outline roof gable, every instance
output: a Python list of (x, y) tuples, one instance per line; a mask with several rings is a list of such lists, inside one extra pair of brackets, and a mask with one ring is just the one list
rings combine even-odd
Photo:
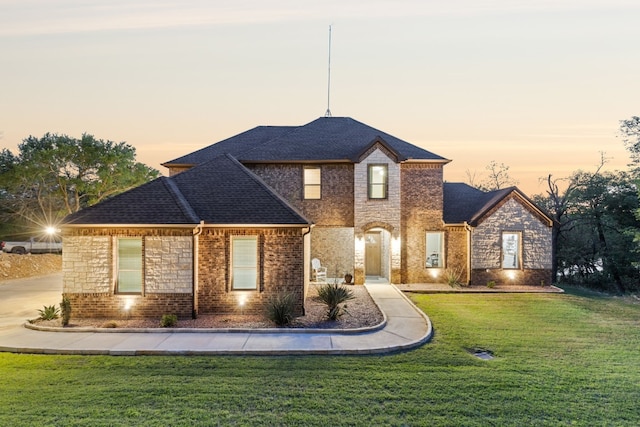
[(512, 187), (486, 192), (480, 190), (463, 183), (444, 183), (444, 210), (443, 215), (445, 224), (456, 224), (467, 223), (472, 226), (477, 226), (510, 198), (515, 198), (518, 202), (522, 204), (540, 220), (550, 226), (553, 224), (553, 220), (541, 209), (523, 193), (516, 187)]

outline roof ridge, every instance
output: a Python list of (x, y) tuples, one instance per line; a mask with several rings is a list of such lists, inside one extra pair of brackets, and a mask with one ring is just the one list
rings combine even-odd
[[(286, 126), (276, 126), (260, 125), (259, 127), (273, 127), (290, 128), (279, 135), (268, 139), (260, 143), (253, 146), (246, 150), (243, 150), (238, 156), (244, 156), (271, 142), (291, 133), (303, 126), (298, 125)], [(237, 161), (236, 157), (230, 156), (235, 160)], [(229, 153), (223, 153), (226, 155)]]
[(286, 200), (278, 194), (265, 182), (259, 177), (252, 172), (247, 168), (240, 162), (230, 154), (224, 154), (228, 159), (238, 166), (240, 170), (244, 173), (251, 179), (263, 187), (269, 196), (308, 224), (312, 224), (298, 209), (293, 206)]
[(161, 181), (165, 186), (176, 202), (178, 206), (181, 210), (189, 219), (195, 223), (199, 223), (200, 219), (199, 217), (193, 208), (188, 202), (174, 181), (170, 177), (161, 177)]

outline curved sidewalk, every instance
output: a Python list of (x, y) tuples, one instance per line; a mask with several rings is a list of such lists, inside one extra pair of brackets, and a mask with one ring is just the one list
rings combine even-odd
[(433, 334), (430, 319), (420, 310), (394, 285), (368, 285), (367, 290), (385, 316), (386, 322), (383, 327), (365, 331), (292, 329), (277, 330), (188, 332), (184, 331), (124, 332), (57, 332), (33, 330), (20, 326), (0, 332), (0, 352), (46, 354), (107, 355), (272, 355), (331, 354), (337, 355), (358, 354), (379, 354), (411, 349), (428, 342)]

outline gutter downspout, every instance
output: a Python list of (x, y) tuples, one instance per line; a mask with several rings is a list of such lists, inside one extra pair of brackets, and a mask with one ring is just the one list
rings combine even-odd
[(464, 225), (465, 229), (467, 232), (467, 285), (470, 285), (471, 275), (471, 255), (472, 257), (471, 248), (471, 234), (472, 228), (465, 220)]
[(192, 262), (193, 266), (193, 272), (192, 291), (193, 295), (192, 314), (192, 318), (196, 319), (198, 315), (198, 295), (199, 285), (198, 287), (199, 279), (198, 269), (199, 249), (199, 237), (203, 230), (204, 224), (204, 220), (201, 220), (199, 224), (193, 229), (193, 250), (192, 254), (193, 258)]
[[(303, 299), (306, 300), (306, 297), (308, 288), (309, 274), (308, 267), (310, 260), (310, 252), (308, 255), (309, 260), (307, 260), (307, 255), (305, 252), (303, 256), (305, 262), (305, 266), (303, 269), (304, 274), (303, 291)], [(310, 234), (313, 226), (313, 224), (308, 227), (306, 231), (304, 231), (302, 236), (303, 238), (303, 252), (305, 248), (305, 242), (306, 236)], [(302, 313), (303, 317), (306, 314), (304, 304), (303, 302)], [(309, 246), (310, 248), (310, 241)]]

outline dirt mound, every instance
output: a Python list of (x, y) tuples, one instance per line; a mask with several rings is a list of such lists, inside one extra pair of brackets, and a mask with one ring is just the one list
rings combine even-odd
[(62, 256), (58, 254), (32, 254), (21, 255), (4, 253), (0, 252), (0, 281), (55, 273), (61, 271), (62, 267)]

